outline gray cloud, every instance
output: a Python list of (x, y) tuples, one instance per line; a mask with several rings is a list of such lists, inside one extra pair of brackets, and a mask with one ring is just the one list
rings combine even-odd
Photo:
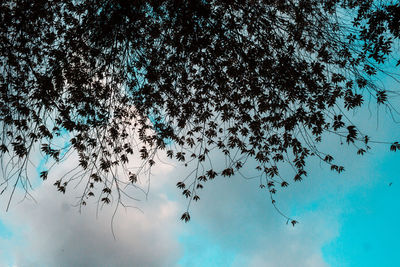
[[(158, 186), (168, 188), (169, 184), (164, 184), (167, 180), (162, 178), (153, 180), (154, 189), (149, 196), (149, 200), (142, 203), (135, 203), (145, 212), (143, 213), (136, 209), (119, 209), (112, 224), (116, 237), (115, 241), (111, 232), (111, 221), (113, 209), (109, 207), (103, 207), (96, 219), (96, 205), (90, 203), (80, 215), (77, 209), (69, 204), (77, 202), (73, 195), (61, 195), (48, 180), (33, 192), (37, 203), (27, 200), (17, 205), (14, 205), (9, 213), (1, 216), (4, 222), (14, 233), (12, 240), (0, 240), (0, 249), (5, 249), (9, 255), (11, 252), (17, 266), (174, 266), (182, 252), (176, 237), (180, 229), (179, 212), (180, 207), (178, 203), (169, 199), (165, 192), (156, 190)], [(160, 167), (156, 172), (168, 171)]]

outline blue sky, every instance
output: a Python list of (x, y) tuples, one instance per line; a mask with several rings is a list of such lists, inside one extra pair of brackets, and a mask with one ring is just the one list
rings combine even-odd
[[(175, 185), (184, 170), (167, 165), (156, 165), (152, 179), (152, 186), (149, 199), (136, 203), (144, 212), (133, 209), (127, 211), (119, 210), (114, 224), (116, 240), (112, 236), (110, 228), (111, 209), (104, 208), (96, 218), (94, 202), (81, 213), (70, 205), (75, 203), (76, 194), (71, 190), (64, 195), (57, 193), (51, 182), (39, 183), (33, 192), (37, 203), (26, 199), (20, 203), (14, 201), (10, 211), (6, 214), (3, 200), (0, 209), (0, 266), (133, 266), (192, 266), (395, 266), (400, 265), (398, 239), (400, 235), (398, 226), (400, 197), (400, 154), (389, 151), (389, 145), (373, 145), (371, 152), (361, 157), (346, 145), (338, 146), (339, 140), (329, 136), (323, 144), (324, 148), (334, 152), (335, 158), (346, 166), (346, 171), (339, 175), (315, 160), (308, 161), (309, 177), (301, 183), (293, 183), (278, 195), (277, 202), (281, 210), (301, 222), (293, 228), (272, 208), (266, 192), (258, 188), (258, 181), (246, 181), (240, 177), (220, 178), (208, 182), (200, 196), (201, 200), (191, 207), (192, 220), (187, 225), (179, 220), (180, 214), (185, 210), (186, 202)], [(394, 123), (382, 112), (370, 114), (364, 109), (355, 114), (356, 123), (366, 130), (375, 140), (400, 140), (398, 125)], [(72, 157), (66, 166), (55, 169), (53, 175), (62, 174), (69, 167), (76, 163)], [(253, 167), (249, 166), (246, 171), (250, 173)]]
[[(346, 171), (339, 175), (315, 160), (308, 161), (309, 176), (301, 183), (293, 183), (285, 190), (278, 192), (277, 202), (282, 211), (300, 222), (294, 228), (274, 210), (265, 191), (260, 190), (258, 181), (247, 181), (239, 177), (220, 178), (207, 182), (199, 202), (192, 205), (191, 211), (192, 221), (186, 224), (178, 219), (186, 207), (186, 202), (174, 185), (183, 174), (183, 169), (160, 164), (155, 167), (149, 199), (136, 203), (143, 213), (135, 209), (119, 210), (114, 223), (115, 241), (110, 228), (110, 220), (113, 210), (105, 207), (96, 218), (95, 203), (90, 203), (82, 213), (72, 206), (76, 200), (74, 192), (69, 191), (64, 195), (57, 193), (51, 181), (40, 183), (39, 174), (33, 178), (36, 189), (32, 192), (37, 203), (28, 200), (18, 203), (21, 196), (14, 202), (9, 212), (5, 212), (5, 197), (0, 203), (0, 266), (210, 266), (308, 266), (312, 267), (335, 266), (400, 266), (400, 260), (398, 256), (400, 231), (398, 224), (400, 220), (400, 153), (389, 152), (389, 145), (372, 145), (372, 151), (361, 157), (346, 145), (339, 146), (339, 140), (328, 136), (323, 145), (325, 149), (334, 152), (336, 158), (345, 165)], [(366, 106), (353, 115), (357, 123), (376, 140), (400, 141), (399, 128), (380, 107), (380, 113), (371, 105), (372, 115)], [(54, 178), (77, 163), (73, 156), (64, 166), (56, 169), (53, 174)], [(399, 85), (392, 85), (391, 90), (400, 91)], [(45, 167), (40, 162), (37, 173)], [(244, 172), (252, 172), (250, 165)]]
[(286, 224), (284, 219), (272, 208), (265, 193), (258, 188), (258, 181), (246, 181), (237, 176), (226, 180), (221, 178), (209, 183), (202, 194), (202, 200), (192, 206), (192, 221), (186, 225), (178, 219), (186, 203), (173, 186), (179, 171), (169, 166), (160, 167), (155, 171), (151, 199), (141, 204), (145, 214), (132, 210), (117, 217), (117, 241), (112, 239), (109, 222), (110, 210), (104, 209), (97, 220), (93, 210), (89, 209), (80, 215), (70, 204), (73, 199), (56, 193), (52, 186), (44, 184), (35, 190), (37, 204), (26, 200), (20, 204), (14, 205), (8, 214), (1, 210), (0, 237), (0, 266), (53, 266), (56, 262), (64, 266), (108, 266), (112, 265), (127, 266), (132, 262), (142, 266), (394, 266), (400, 264), (396, 253), (399, 249), (398, 208), (400, 192), (399, 165), (400, 154), (390, 152), (387, 146), (376, 146), (370, 154), (360, 158), (344, 149), (340, 152), (347, 164), (347, 171), (340, 176), (317, 164), (313, 164), (311, 177), (301, 183), (294, 184), (281, 194), (278, 200), (281, 208), (301, 222), (294, 228)]
[[(339, 146), (339, 140), (327, 135), (322, 147), (333, 152), (336, 159), (347, 168), (340, 176), (315, 160), (308, 161), (309, 177), (300, 183), (293, 183), (286, 189), (278, 193), (277, 202), (282, 211), (295, 218), (300, 222), (295, 228), (290, 225), (272, 208), (267, 193), (258, 188), (258, 181), (248, 181), (236, 176), (231, 178), (218, 178), (207, 183), (201, 195), (201, 200), (191, 207), (192, 220), (187, 225), (179, 220), (180, 214), (185, 210), (186, 202), (174, 185), (183, 175), (183, 169), (161, 164), (155, 166), (149, 199), (136, 203), (143, 213), (135, 209), (118, 211), (114, 225), (116, 240), (112, 236), (110, 227), (111, 209), (105, 207), (97, 218), (93, 202), (80, 214), (72, 205), (76, 200), (74, 191), (69, 191), (64, 195), (57, 193), (51, 182), (39, 183), (33, 192), (37, 203), (26, 199), (20, 203), (14, 201), (10, 211), (6, 214), (4, 200), (0, 204), (0, 266), (206, 266), (400, 266), (398, 239), (400, 235), (398, 226), (400, 197), (400, 153), (389, 152), (389, 145), (372, 145), (372, 151), (361, 157), (346, 145)], [(366, 107), (357, 112), (354, 117), (357, 123), (376, 140), (400, 140), (398, 125), (390, 119), (380, 106), (380, 112), (369, 113)], [(54, 169), (53, 178), (61, 174), (77, 162), (72, 156), (65, 166)], [(253, 167), (249, 166), (245, 171), (250, 173)], [(43, 167), (40, 163), (37, 172)]]
[[(340, 217), (340, 222), (341, 226), (340, 235), (322, 248), (325, 259), (333, 266), (400, 266), (400, 259), (397, 257), (400, 246), (398, 240), (400, 236), (400, 230), (398, 226), (400, 218), (399, 211), (400, 197), (399, 165), (400, 159), (399, 154), (388, 156), (382, 156), (379, 164), (371, 175), (375, 176), (373, 185), (369, 184), (363, 185), (355, 189), (347, 195), (343, 203), (349, 209)], [(389, 183), (394, 183), (390, 186), (389, 187)]]

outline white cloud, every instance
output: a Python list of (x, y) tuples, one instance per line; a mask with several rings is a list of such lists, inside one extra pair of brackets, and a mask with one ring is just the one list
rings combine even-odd
[[(185, 248), (186, 260), (184, 266), (202, 266), (203, 262), (195, 262), (207, 255), (206, 248), (210, 246), (218, 247), (222, 251), (234, 255), (226, 260), (225, 264), (233, 264), (230, 266), (299, 266), (322, 267), (329, 266), (324, 260), (321, 248), (339, 235), (339, 229), (338, 216), (341, 208), (332, 208), (327, 205), (320, 206), (311, 211), (302, 211), (292, 215), (301, 222), (294, 227), (285, 223), (285, 219), (276, 212), (270, 203), (265, 192), (257, 188), (257, 182), (244, 181), (236, 177), (228, 179), (220, 179), (208, 185), (209, 189), (205, 188), (204, 199), (193, 206), (192, 216), (195, 223), (188, 225), (184, 237), (193, 239)], [(293, 200), (283, 204), (288, 206), (301, 208), (305, 203), (297, 205)], [(204, 250), (198, 249), (196, 241), (204, 245)], [(296, 191), (297, 196), (301, 199), (301, 191)], [(283, 212), (290, 213), (290, 209)], [(193, 260), (189, 259), (193, 256)], [(214, 259), (210, 258), (210, 262)]]
[[(10, 212), (1, 217), (4, 222), (16, 234), (12, 240), (0, 241), (0, 249), (6, 249), (7, 253), (12, 253), (17, 266), (164, 266), (173, 266), (181, 256), (181, 248), (176, 237), (180, 229), (179, 213), (181, 208), (178, 203), (168, 198), (164, 191), (155, 189), (168, 189), (169, 184), (165, 184), (166, 179), (154, 177), (152, 183), (153, 187), (148, 200), (136, 203), (145, 212), (143, 213), (136, 209), (119, 209), (113, 222), (113, 228), (117, 240), (114, 240), (111, 230), (111, 220), (114, 209), (110, 207), (104, 207), (99, 211), (99, 215), (96, 219), (96, 205), (92, 203), (85, 207), (80, 215), (78, 209), (69, 205), (76, 202), (74, 194), (78, 193), (71, 189), (72, 193), (67, 190), (65, 196), (59, 193), (49, 180), (33, 191), (37, 204), (32, 201), (26, 200), (18, 205), (14, 204)], [(166, 172), (170, 170), (164, 166), (154, 172)], [(63, 173), (62, 169), (56, 171)]]
[[(197, 257), (190, 261), (190, 256), (186, 257), (185, 264), (192, 266), (203, 266), (195, 261), (208, 253), (197, 250), (196, 239), (204, 245), (211, 244), (223, 251), (236, 255), (225, 261), (228, 265), (233, 261), (232, 266), (299, 266), (322, 267), (329, 266), (324, 257), (322, 248), (336, 239), (340, 234), (342, 219), (351, 208), (346, 200), (349, 194), (356, 189), (371, 187), (380, 182), (374, 174), (376, 166), (380, 164), (376, 159), (389, 152), (388, 146), (379, 147), (375, 146), (371, 153), (362, 157), (356, 154), (356, 150), (346, 145), (338, 146), (339, 141), (329, 138), (325, 148), (335, 153), (340, 163), (345, 165), (346, 169), (345, 173), (337, 174), (330, 171), (327, 165), (320, 165), (318, 160), (310, 160), (308, 166), (309, 176), (300, 183), (295, 183), (288, 177), (291, 184), (288, 188), (280, 189), (276, 197), (278, 206), (287, 215), (301, 222), (294, 227), (285, 224), (285, 219), (278, 214), (270, 203), (269, 196), (265, 190), (260, 190), (258, 179), (247, 181), (238, 177), (226, 178), (218, 178), (205, 184), (204, 190), (200, 193), (201, 201), (192, 205), (192, 218), (196, 223), (189, 226), (183, 237), (191, 240), (185, 248), (185, 253)], [(382, 128), (379, 134), (374, 132), (375, 137), (379, 139), (388, 134)]]
[[(137, 203), (145, 214), (133, 209), (126, 211), (120, 209), (113, 224), (117, 240), (113, 239), (110, 227), (112, 209), (104, 208), (96, 219), (95, 206), (89, 204), (81, 214), (68, 204), (75, 203), (74, 195), (65, 196), (57, 192), (49, 180), (33, 192), (38, 203), (25, 201), (18, 205), (14, 205), (9, 213), (0, 216), (6, 225), (13, 228), (14, 237), (10, 240), (0, 240), (0, 249), (6, 249), (6, 253), (12, 254), (18, 266), (175, 266), (183, 255), (192, 259), (192, 267), (199, 260), (208, 261), (203, 256), (206, 245), (218, 247), (223, 254), (232, 255), (233, 266), (299, 266), (326, 267), (321, 248), (336, 238), (340, 233), (341, 218), (345, 204), (341, 202), (352, 189), (365, 184), (369, 186), (377, 181), (372, 175), (374, 167), (374, 158), (370, 156), (362, 157), (356, 155), (354, 150), (349, 152), (346, 145), (339, 147), (329, 139), (326, 148), (336, 147), (340, 161), (348, 168), (344, 174), (337, 175), (329, 171), (327, 167), (320, 168), (318, 162), (311, 162), (309, 178), (300, 183), (291, 182), (291, 186), (278, 194), (277, 202), (282, 211), (300, 221), (294, 228), (285, 224), (285, 220), (274, 210), (265, 191), (258, 188), (258, 180), (245, 181), (237, 177), (228, 178), (217, 178), (213, 181), (208, 181), (200, 195), (201, 201), (192, 204), (191, 212), (192, 220), (188, 225), (179, 221), (180, 214), (185, 210), (186, 202), (184, 197), (171, 198), (172, 193), (178, 195), (180, 191), (174, 188), (176, 181), (187, 171), (168, 165), (157, 164), (153, 171), (149, 200)], [(361, 123), (373, 131), (376, 125), (367, 124), (371, 119), (366, 115), (361, 118)], [(178, 241), (181, 236), (194, 237), (192, 244)], [(374, 157), (381, 156), (382, 151), (374, 149)], [(388, 135), (389, 131), (381, 131), (387, 127), (383, 125), (380, 132), (384, 136)], [(219, 166), (216, 158), (213, 164)], [(202, 242), (202, 246), (198, 246), (197, 242)], [(61, 174), (64, 169), (57, 169)]]

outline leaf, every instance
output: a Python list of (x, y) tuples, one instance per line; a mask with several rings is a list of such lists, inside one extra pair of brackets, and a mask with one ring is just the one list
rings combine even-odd
[(101, 199), (102, 202), (106, 204), (109, 204), (110, 203), (110, 199), (107, 197), (105, 197)]
[(65, 186), (59, 186), (58, 189), (58, 191), (63, 193), (64, 195), (65, 193), (65, 189), (66, 191)]
[(186, 189), (181, 193), (187, 198), (189, 198), (191, 195), (191, 191), (187, 189)]
[(288, 182), (284, 181), (281, 183), (281, 187), (288, 187), (289, 183), (288, 185)]
[(324, 161), (329, 163), (333, 161), (333, 157), (330, 155), (326, 155), (324, 159)]
[(214, 179), (217, 175), (217, 174), (214, 170), (210, 169), (212, 170), (208, 170), (206, 173), (206, 174), (209, 178), (210, 179)]
[(190, 220), (190, 216), (188, 212), (186, 212), (182, 214), (181, 219), (182, 221), (183, 219), (186, 223)]
[(182, 182), (178, 182), (177, 185), (178, 188), (183, 189), (185, 188), (185, 184)]
[(40, 178), (42, 178), (42, 180), (46, 180), (48, 175), (48, 171), (44, 171), (40, 172)]
[(199, 181), (203, 181), (206, 182), (207, 180), (206, 176), (202, 175), (203, 176), (199, 176), (198, 179)]
[(234, 172), (233, 168), (228, 168), (224, 169), (221, 173), (222, 176), (227, 176), (229, 177), (233, 175), (234, 173)]
[(8, 152), (8, 149), (6, 145), (5, 144), (1, 144), (0, 147), (0, 151), (1, 153), (5, 153)]
[(340, 173), (344, 171), (344, 167), (343, 166), (339, 166), (337, 170), (338, 173)]
[(140, 152), (139, 150), (142, 159), (147, 159), (149, 156), (149, 154), (146, 147), (144, 145), (140, 150)]
[(377, 91), (376, 96), (378, 105), (379, 104), (384, 104), (387, 100), (387, 95), (386, 91)]
[(184, 157), (185, 153), (183, 152), (179, 152), (175, 154), (177, 155), (175, 156), (178, 161), (185, 161), (185, 155)]
[(390, 151), (397, 152), (395, 151), (400, 150), (400, 144), (398, 142), (394, 142), (394, 144), (393, 142), (390, 148)]
[(138, 179), (137, 180), (137, 175), (135, 174), (131, 174), (129, 177), (130, 182), (132, 183), (136, 183)]
[(357, 131), (354, 125), (352, 125), (347, 127), (348, 131), (348, 136), (347, 134), (346, 140), (349, 145), (350, 141), (352, 143), (354, 143), (354, 139), (355, 139), (357, 135)]
[(361, 148), (361, 150), (360, 148), (357, 152), (358, 155), (363, 155), (366, 151), (366, 150)]
[(296, 174), (294, 178), (294, 181), (298, 182), (296, 181), (302, 181), (302, 178), (300, 174)]
[(168, 150), (167, 152), (167, 156), (172, 159), (173, 157), (173, 151), (172, 150)]
[(88, 165), (88, 161), (82, 158), (79, 159), (79, 164), (83, 169), (87, 169)]
[(111, 193), (111, 189), (106, 187), (107, 188), (105, 188), (101, 191), (106, 194), (110, 194)]

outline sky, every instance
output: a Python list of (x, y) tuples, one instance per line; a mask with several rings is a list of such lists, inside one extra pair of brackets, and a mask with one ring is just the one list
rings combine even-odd
[[(278, 192), (277, 201), (279, 208), (300, 222), (294, 228), (274, 210), (265, 191), (261, 190), (257, 180), (245, 180), (239, 176), (220, 178), (208, 182), (200, 195), (201, 200), (191, 206), (191, 222), (185, 223), (179, 219), (187, 204), (175, 185), (183, 175), (184, 168), (159, 163), (154, 167), (149, 197), (137, 203), (137, 209), (118, 210), (113, 223), (115, 239), (111, 231), (112, 209), (105, 207), (96, 216), (96, 205), (91, 203), (80, 213), (74, 205), (77, 193), (71, 189), (64, 195), (57, 192), (50, 181), (39, 184), (32, 193), (37, 201), (25, 200), (19, 203), (15, 200), (9, 211), (5, 213), (5, 202), (1, 201), (0, 218), (0, 266), (308, 266), (312, 267), (333, 266), (400, 266), (398, 237), (400, 233), (397, 223), (400, 219), (399, 211), (400, 195), (400, 154), (389, 151), (389, 145), (374, 145), (370, 153), (360, 156), (346, 145), (340, 146), (337, 139), (328, 136), (322, 145), (336, 153), (336, 158), (346, 166), (346, 172), (339, 174), (330, 171), (328, 167), (313, 159), (308, 162), (309, 177), (300, 183), (292, 183), (287, 189)], [(365, 110), (359, 110), (354, 117), (358, 124), (379, 140), (398, 140), (400, 136), (397, 125), (387, 118), (384, 112), (370, 114)], [(53, 176), (64, 173), (65, 169), (57, 168)], [(249, 166), (245, 171), (251, 173), (253, 168)], [(74, 164), (72, 159), (65, 168)]]
[[(219, 177), (207, 183), (200, 195), (201, 200), (191, 205), (191, 220), (188, 224), (181, 221), (180, 216), (186, 209), (187, 202), (175, 185), (184, 175), (184, 168), (158, 162), (153, 170), (149, 198), (142, 197), (140, 202), (134, 203), (135, 208), (119, 209), (111, 224), (113, 209), (105, 206), (97, 215), (95, 203), (90, 203), (81, 213), (72, 205), (76, 202), (77, 190), (67, 190), (65, 195), (56, 192), (51, 179), (41, 184), (39, 176), (43, 163), (38, 160), (37, 177), (33, 177), (35, 189), (32, 193), (36, 201), (24, 200), (20, 202), (21, 194), (14, 200), (9, 211), (5, 212), (6, 198), (0, 197), (0, 267), (5, 266), (153, 266), (190, 267), (217, 266), (259, 266), (284, 267), (299, 266), (316, 267), (339, 266), (400, 266), (400, 260), (398, 256), (400, 231), (398, 224), (400, 220), (400, 152), (390, 152), (388, 145), (373, 144), (372, 150), (363, 156), (356, 155), (356, 150), (344, 145), (340, 147), (338, 138), (327, 136), (322, 146), (333, 153), (338, 162), (344, 164), (346, 171), (340, 174), (330, 171), (328, 167), (313, 158), (307, 162), (309, 176), (300, 183), (291, 183), (289, 187), (279, 191), (276, 200), (281, 211), (300, 222), (294, 227), (274, 209), (265, 190), (260, 190), (258, 180), (245, 180), (239, 176), (227, 178)], [(400, 137), (398, 124), (393, 122), (383, 108), (370, 104), (353, 113), (355, 122), (375, 140), (399, 141)], [(52, 173), (53, 178), (63, 173), (76, 163), (72, 160)], [(400, 86), (383, 81), (386, 86), (397, 92)], [(254, 167), (250, 164), (242, 172), (251, 173)]]

